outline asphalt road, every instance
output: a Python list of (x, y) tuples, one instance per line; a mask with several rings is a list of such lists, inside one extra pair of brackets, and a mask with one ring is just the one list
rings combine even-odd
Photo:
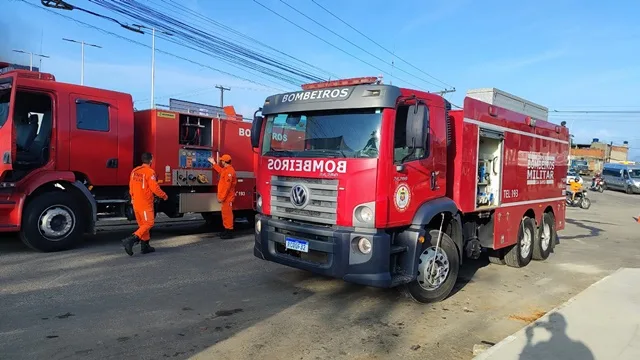
[(251, 230), (244, 230), (247, 235), (230, 240), (221, 240), (198, 221), (180, 221), (153, 232), (157, 253), (130, 257), (123, 252), (118, 240), (128, 230), (116, 226), (89, 239), (81, 248), (60, 253), (46, 254), (32, 252), (13, 239), (2, 240), (0, 249), (0, 357), (10, 359), (186, 359), (388, 359), (471, 359), (473, 344), (496, 343), (545, 312), (559, 305), (591, 284), (620, 267), (639, 267), (640, 249), (637, 245), (640, 226), (634, 218), (640, 215), (640, 197), (607, 191), (603, 194), (590, 193), (594, 205), (588, 210), (569, 208), (567, 229), (563, 231), (555, 253), (545, 262), (533, 262), (522, 270), (491, 264), (485, 259), (466, 264), (454, 295), (443, 302), (428, 306), (416, 304), (402, 297), (397, 291), (367, 288), (311, 275), (305, 272), (262, 261), (253, 257)]

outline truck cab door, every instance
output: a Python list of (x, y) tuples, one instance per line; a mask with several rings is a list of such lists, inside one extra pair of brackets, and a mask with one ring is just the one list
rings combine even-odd
[(0, 180), (4, 180), (9, 172), (13, 170), (12, 163), (15, 159), (16, 148), (14, 138), (14, 126), (13, 115), (14, 111), (13, 106), (16, 94), (15, 76), (11, 75), (0, 78), (0, 153), (1, 157), (0, 166)]
[(118, 165), (118, 113), (117, 102), (110, 99), (80, 94), (70, 94), (70, 101), (70, 161), (70, 170), (81, 173), (87, 176), (92, 185), (117, 185)]
[(398, 226), (405, 225), (411, 222), (418, 209), (424, 204), (430, 200), (443, 196), (446, 190), (446, 178), (445, 169), (441, 165), (446, 164), (446, 153), (442, 153), (443, 147), (438, 144), (439, 134), (437, 121), (431, 120), (440, 120), (435, 113), (430, 111), (425, 104), (420, 104), (424, 109), (424, 115), (426, 138), (422, 148), (416, 150), (408, 141), (407, 132), (413, 131), (407, 128), (407, 114), (414, 108), (400, 104), (397, 110), (394, 127), (392, 175), (388, 190), (390, 204), (388, 217), (390, 226)]

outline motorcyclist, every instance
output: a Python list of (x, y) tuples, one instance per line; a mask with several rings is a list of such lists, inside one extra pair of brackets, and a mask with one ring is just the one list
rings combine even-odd
[(601, 175), (598, 171), (594, 176), (592, 180), (591, 188), (595, 188), (596, 184), (601, 180)]
[(577, 178), (573, 178), (570, 184), (570, 189), (572, 196), (571, 195), (572, 202), (574, 202), (576, 194), (581, 191), (582, 187), (582, 186)]

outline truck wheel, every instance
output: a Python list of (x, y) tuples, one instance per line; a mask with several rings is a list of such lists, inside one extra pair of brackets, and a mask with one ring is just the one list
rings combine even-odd
[[(457, 247), (453, 241), (448, 235), (437, 230), (430, 230), (427, 238), (422, 245), (422, 252), (418, 261), (418, 268), (417, 279), (408, 284), (404, 285), (404, 293), (415, 301), (421, 303), (429, 303), (442, 301), (450, 294), (454, 287), (458, 276), (460, 260)], [(436, 255), (435, 248), (440, 233), (440, 247)], [(429, 269), (431, 269), (431, 276), (429, 276)]]
[(533, 253), (532, 258), (535, 260), (544, 260), (548, 258), (555, 243), (557, 234), (555, 228), (555, 219), (552, 213), (548, 212), (543, 215), (538, 235), (535, 240), (533, 246)]
[(532, 252), (533, 242), (536, 237), (536, 228), (534, 220), (525, 216), (520, 223), (518, 234), (518, 239), (515, 245), (514, 245), (505, 253), (505, 261), (507, 266), (518, 268), (524, 267), (529, 264), (532, 258)]
[(504, 251), (501, 249), (498, 250), (488, 249), (488, 258), (490, 263), (498, 265), (505, 265), (506, 263), (504, 259)]
[(71, 194), (60, 192), (43, 193), (30, 201), (25, 208), (22, 223), (22, 228), (20, 232), (20, 238), (26, 245), (38, 251), (49, 252), (65, 250), (76, 246), (82, 239), (85, 226), (85, 213), (78, 202)]

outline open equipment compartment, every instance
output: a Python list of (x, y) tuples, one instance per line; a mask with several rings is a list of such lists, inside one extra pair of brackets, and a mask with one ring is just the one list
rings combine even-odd
[(478, 136), (478, 161), (476, 175), (476, 210), (499, 207), (502, 181), (502, 158), (503, 152), (504, 134), (498, 131), (480, 128)]
[(180, 137), (179, 141), (181, 145), (188, 147), (199, 147), (211, 149), (212, 145), (212, 130), (213, 122), (212, 118), (206, 117), (201, 117), (197, 115), (189, 114), (179, 114), (179, 131)]

